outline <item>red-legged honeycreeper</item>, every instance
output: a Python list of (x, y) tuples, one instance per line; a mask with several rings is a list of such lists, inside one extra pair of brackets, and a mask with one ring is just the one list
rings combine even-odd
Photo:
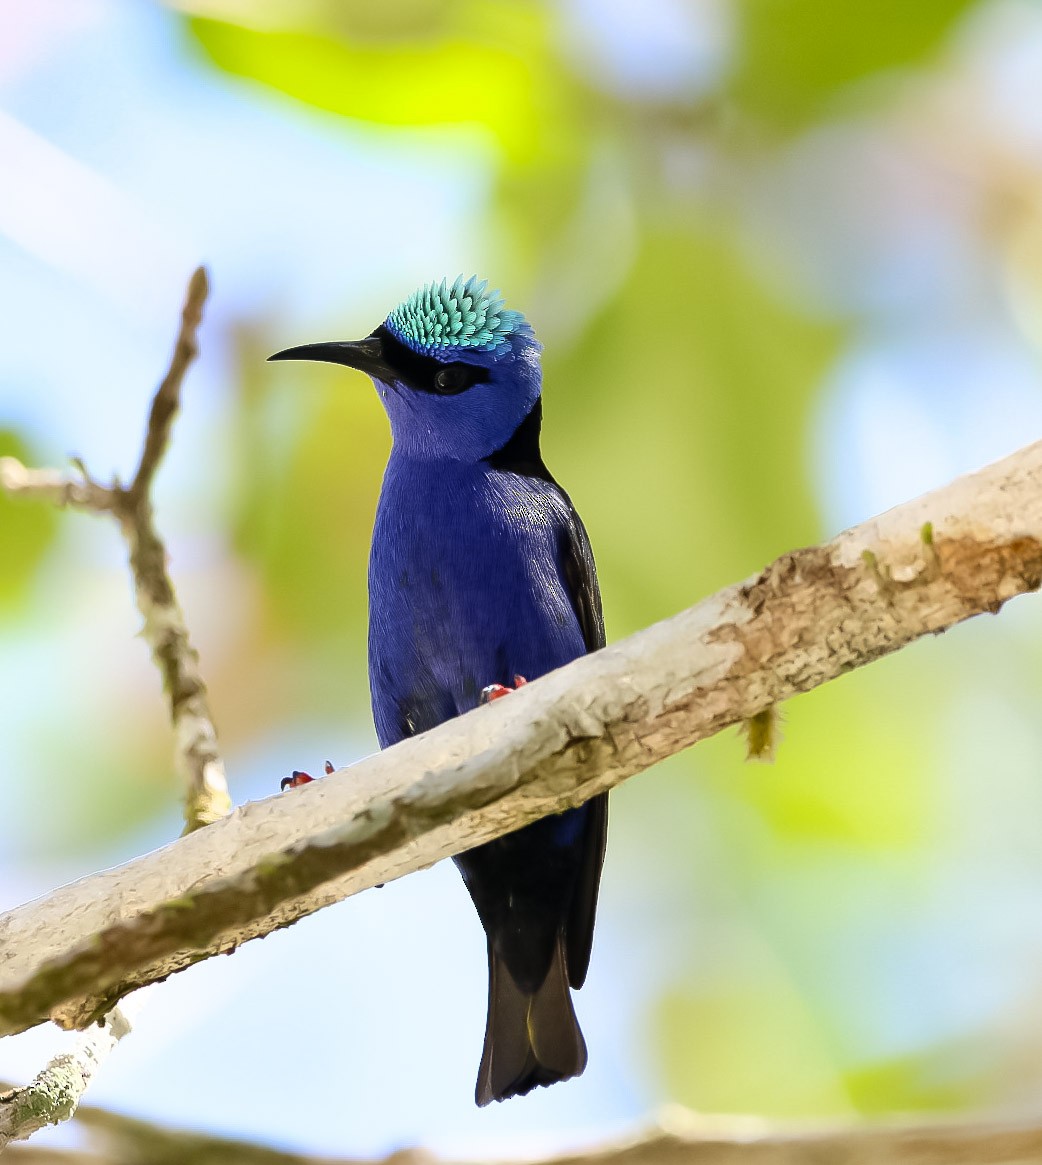
[[(539, 676), (605, 644), (601, 604), (589, 536), (568, 497), (549, 473), (540, 455), (541, 391), (540, 345), (527, 321), (475, 278), (429, 284), (404, 301), (365, 340), (296, 346), (270, 358), (329, 361), (364, 371), (372, 378), (390, 420), (393, 444), (379, 500), (370, 559), (369, 672), (373, 712), (380, 745), (386, 747), (474, 708), (490, 686), (493, 694)], [(573, 1008), (569, 989), (581, 987), (587, 974), (607, 827), (606, 794), (578, 808), (546, 818), (455, 858), (488, 938), (489, 992), (485, 1039), (475, 1097), (480, 1106), (578, 1075), (586, 1068), (587, 1050)]]

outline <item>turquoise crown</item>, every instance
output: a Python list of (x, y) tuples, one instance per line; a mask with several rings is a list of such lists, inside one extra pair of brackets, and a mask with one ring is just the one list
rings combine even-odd
[(386, 325), (398, 339), (420, 354), (442, 357), (451, 352), (475, 352), (499, 354), (508, 348), (511, 337), (534, 334), (523, 313), (505, 309), (499, 290), (487, 291), (487, 283), (473, 276), (465, 280), (461, 273), (450, 286), (447, 279), (425, 285), (396, 307), (387, 318)]

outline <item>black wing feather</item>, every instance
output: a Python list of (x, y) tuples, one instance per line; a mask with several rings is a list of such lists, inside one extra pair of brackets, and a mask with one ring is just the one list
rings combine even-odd
[[(583, 849), (583, 857), (567, 923), (567, 961), (570, 985), (576, 990), (583, 985), (590, 961), (599, 885), (606, 847), (607, 829), (607, 794), (600, 794), (588, 803), (588, 817)], [(591, 545), (584, 525), (567, 495), (561, 490), (571, 519), (570, 527), (565, 533), (566, 544), (561, 547), (565, 581), (578, 618), (588, 653), (602, 648), (605, 644), (602, 604)]]
[(561, 559), (564, 569), (564, 579), (581, 628), (587, 652), (593, 652), (605, 646), (605, 635), (602, 605), (592, 550), (586, 529), (567, 494), (554, 483), (566, 504), (570, 519), (569, 527), (562, 532)]
[[(586, 529), (567, 494), (557, 483), (542, 460), (539, 443), (542, 414), (540, 399), (535, 405), (506, 444), (486, 459), (496, 469), (538, 479), (549, 484), (561, 496), (568, 519), (560, 531), (559, 554), (565, 584), (580, 626), (587, 652), (595, 651), (606, 645), (601, 599), (592, 549)], [(589, 966), (599, 884), (606, 846), (607, 826), (607, 794), (602, 794), (589, 801), (582, 862), (566, 924), (566, 953), (570, 986), (577, 989), (582, 986)]]

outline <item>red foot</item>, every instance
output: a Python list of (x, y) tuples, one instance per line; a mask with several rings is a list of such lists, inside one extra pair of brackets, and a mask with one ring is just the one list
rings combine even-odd
[[(311, 777), (308, 773), (302, 771), (294, 770), (290, 776), (282, 779), (280, 786), (282, 791), (292, 788), (296, 788), (309, 783), (313, 782), (315, 778)], [(333, 764), (327, 760), (324, 766), (324, 770), (326, 775), (332, 774), (335, 770)]]
[(485, 704), (509, 694), (527, 683), (526, 679), (519, 675), (514, 675), (514, 688), (497, 683), (489, 685), (482, 689), (480, 697), (480, 703)]
[(294, 770), (291, 776), (283, 778), (280, 783), (281, 790), (284, 791), (290, 788), (295, 788), (311, 782), (315, 779), (305, 772)]

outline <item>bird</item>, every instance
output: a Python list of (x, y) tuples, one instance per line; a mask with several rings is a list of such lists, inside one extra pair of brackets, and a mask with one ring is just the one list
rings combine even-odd
[[(569, 497), (547, 469), (540, 451), (542, 404), (541, 346), (523, 313), (505, 308), (503, 297), (483, 280), (460, 277), (427, 283), (403, 301), (364, 340), (303, 344), (276, 353), (268, 359), (331, 362), (369, 374), (389, 418), (392, 444), (378, 501), (369, 562), (369, 673), (372, 709), (381, 749), (468, 711), (606, 644), (601, 598), (589, 536)], [(587, 1051), (570, 992), (582, 986), (588, 971), (607, 830), (607, 793), (579, 806), (537, 821), (455, 857), (487, 939), (489, 985), (485, 1035), (475, 1092), (480, 1107), (576, 1076), (586, 1069)]]

